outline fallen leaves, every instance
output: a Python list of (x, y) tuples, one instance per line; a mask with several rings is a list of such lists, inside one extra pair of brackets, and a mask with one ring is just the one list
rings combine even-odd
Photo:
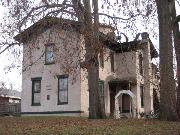
[(113, 119), (97, 120), (92, 120), (84, 118), (78, 117), (55, 117), (51, 116), (53, 117), (12, 117), (0, 118), (0, 135), (38, 135), (62, 135), (64, 134), (69, 135), (69, 134), (76, 135), (98, 135), (96, 134), (105, 135), (112, 135), (116, 134), (125, 135), (133, 135), (131, 134), (140, 135), (152, 135), (150, 134), (157, 135), (167, 135), (171, 134), (175, 135), (179, 135), (180, 131), (180, 123), (178, 122), (166, 122), (155, 120), (149, 120), (127, 119), (121, 119), (117, 120)]

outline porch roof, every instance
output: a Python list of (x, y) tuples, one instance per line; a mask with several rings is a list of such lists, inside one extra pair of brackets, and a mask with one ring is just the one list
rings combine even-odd
[(128, 84), (133, 85), (137, 84), (137, 80), (134, 78), (129, 78), (125, 79), (124, 77), (124, 79), (116, 78), (111, 80), (110, 79), (109, 84)]

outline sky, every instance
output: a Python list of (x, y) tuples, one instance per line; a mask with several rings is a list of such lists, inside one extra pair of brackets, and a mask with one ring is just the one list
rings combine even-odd
[[(7, 52), (2, 55), (0, 55), (0, 82), (5, 82), (6, 85), (9, 89), (12, 85), (13, 87), (13, 89), (16, 90), (21, 91), (22, 81), (21, 69), (18, 69), (14, 68), (9, 71), (5, 68), (10, 65), (13, 61), (12, 62), (13, 58), (12, 58), (13, 56), (8, 52)], [(2, 20), (3, 14), (4, 12), (5, 14), (5, 10), (4, 8), (0, 6), (0, 21), (4, 21)], [(154, 43), (157, 48), (158, 45), (158, 39), (152, 38), (151, 39), (153, 43)], [(177, 14), (180, 14), (180, 8), (177, 8)], [(141, 31), (143, 32), (143, 28)]]
[[(12, 69), (12, 70), (8, 72), (9, 71), (4, 69), (12, 63), (12, 55), (9, 53), (7, 52), (2, 55), (0, 55), (0, 82), (5, 82), (5, 85), (9, 88), (10, 88), (12, 84), (13, 89), (20, 91), (21, 91), (21, 75), (20, 71), (16, 69)], [(5, 14), (5, 10), (4, 8), (0, 6), (0, 21), (4, 21), (2, 19), (4, 12)], [(1, 38), (0, 40), (2, 40)]]

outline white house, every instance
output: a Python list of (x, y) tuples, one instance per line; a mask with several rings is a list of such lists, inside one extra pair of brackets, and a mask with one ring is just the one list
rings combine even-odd
[[(82, 116), (88, 116), (89, 100), (89, 94), (87, 80), (87, 72), (80, 65), (81, 61), (83, 61), (85, 52), (84, 47), (84, 39), (81, 30), (81, 25), (79, 22), (56, 18), (48, 17), (49, 18), (44, 18), (19, 34), (14, 39), (23, 44), (23, 61), (22, 84), (22, 91), (21, 110), (23, 115), (49, 115)], [(153, 83), (154, 77), (152, 67), (152, 59), (157, 57), (157, 53), (152, 43), (148, 37), (148, 35), (142, 36), (142, 40), (123, 43), (119, 43), (111, 36), (114, 30), (111, 26), (101, 25), (100, 28), (100, 41), (104, 49), (99, 56), (99, 82), (100, 90), (102, 90), (105, 103), (105, 111), (108, 116), (114, 113), (118, 109), (119, 113), (132, 114), (134, 108), (135, 113), (134, 116), (139, 116), (138, 114), (142, 112), (148, 113), (153, 110), (153, 89), (157, 88), (155, 83)], [(118, 103), (115, 109), (115, 95), (122, 90), (128, 90), (135, 98), (133, 106), (131, 98), (128, 94), (121, 93), (117, 99)]]

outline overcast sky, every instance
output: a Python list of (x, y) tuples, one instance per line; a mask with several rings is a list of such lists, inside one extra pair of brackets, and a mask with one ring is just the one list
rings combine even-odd
[[(21, 72), (20, 70), (15, 68), (10, 71), (4, 69), (11, 64), (13, 59), (12, 60), (12, 55), (8, 52), (7, 52), (2, 55), (0, 55), (0, 83), (1, 81), (5, 82), (6, 86), (9, 87), (12, 83), (13, 89), (19, 90), (17, 91), (21, 91), (21, 87), (22, 81)], [(0, 21), (4, 21), (2, 19), (3, 14), (5, 11), (5, 9), (4, 8), (0, 6)], [(156, 45), (157, 48), (158, 43), (158, 39), (154, 39), (152, 38), (153, 43)], [(179, 7), (177, 13), (180, 14), (180, 9)], [(143, 31), (142, 29), (141, 31)]]
[[(11, 54), (7, 52), (2, 55), (0, 55), (0, 83), (1, 81), (5, 82), (6, 86), (9, 87), (10, 87), (10, 84), (12, 84), (14, 90), (15, 89), (19, 91), (21, 91), (21, 75), (19, 71), (20, 70), (14, 69), (10, 71), (12, 72), (6, 72), (9, 71), (4, 69), (12, 63), (12, 55), (9, 55)], [(0, 6), (0, 21), (4, 21), (2, 19), (3, 14), (5, 11), (5, 9), (4, 8)], [(2, 40), (1, 38), (0, 40)]]

